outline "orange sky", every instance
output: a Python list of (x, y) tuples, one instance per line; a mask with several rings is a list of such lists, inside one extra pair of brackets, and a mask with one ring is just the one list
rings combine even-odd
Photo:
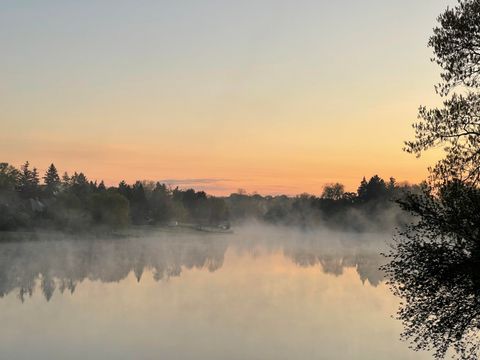
[(433, 86), (439, 79), (439, 69), (429, 61), (432, 52), (425, 46), (437, 16), (452, 0), (403, 1), (395, 4), (377, 1), (333, 3), (329, 1), (275, 1), (224, 3), (210, 1), (175, 4), (92, 2), (62, 5), (52, 0), (23, 6), (7, 1), (0, 12), (0, 33), (9, 36), (0, 36), (2, 80), (0, 87), (0, 160), (19, 165), (27, 159), (42, 171), (53, 161), (61, 171), (84, 171), (90, 179), (104, 180), (109, 184), (140, 179), (166, 180), (173, 185), (190, 186), (216, 194), (227, 194), (239, 188), (266, 194), (307, 192), (319, 194), (324, 184), (335, 181), (343, 182), (349, 190), (355, 190), (362, 177), (376, 174), (416, 182), (425, 178), (427, 166), (434, 162), (435, 154), (419, 159), (402, 152), (403, 141), (412, 138), (410, 124), (415, 121), (418, 106), (438, 104)]

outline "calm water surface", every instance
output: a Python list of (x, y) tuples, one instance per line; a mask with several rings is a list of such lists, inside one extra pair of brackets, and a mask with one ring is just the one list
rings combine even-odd
[(251, 227), (237, 230), (235, 234), (172, 234), (163, 232), (128, 239), (54, 240), (0, 244), (0, 359), (335, 359), (430, 359), (429, 354), (412, 352), (405, 343), (398, 340), (402, 325), (392, 318), (398, 304), (384, 283), (382, 274), (377, 270), (383, 259), (378, 253), (389, 236), (328, 233), (303, 233), (285, 229), (268, 229)]

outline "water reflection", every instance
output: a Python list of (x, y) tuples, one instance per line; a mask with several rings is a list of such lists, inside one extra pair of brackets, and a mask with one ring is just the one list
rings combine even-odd
[(324, 273), (339, 276), (343, 274), (345, 268), (355, 268), (360, 277), (362, 283), (369, 282), (372, 286), (377, 286), (384, 278), (383, 274), (379, 269), (380, 265), (383, 260), (377, 253), (364, 252), (344, 253), (317, 253), (303, 249), (287, 249), (284, 254), (293, 260), (295, 264), (301, 267), (307, 267), (320, 265)]
[(399, 242), (395, 250), (390, 253), (390, 262), (384, 267), (388, 278), (388, 282), (395, 294), (404, 300), (398, 312), (398, 317), (402, 322), (405, 329), (402, 336), (405, 340), (409, 340), (415, 350), (433, 350), (435, 358), (442, 359), (450, 352), (460, 359), (478, 359), (480, 355), (480, 258), (476, 249), (470, 249), (462, 243), (458, 245), (447, 241), (434, 242), (420, 241), (414, 239)]
[(399, 304), (390, 292), (377, 268), (384, 259), (378, 255), (378, 242), (370, 245), (368, 236), (361, 238), (353, 234), (323, 234), (254, 228), (250, 231), (237, 231), (232, 235), (189, 235), (161, 233), (149, 236), (126, 239), (33, 241), (0, 244), (0, 323), (0, 359), (114, 359), (119, 360), (142, 359), (214, 360), (273, 359), (389, 359), (393, 360), (428, 359), (429, 354), (411, 352), (403, 342), (397, 341), (402, 325), (390, 317)]
[(225, 236), (203, 236), (159, 233), (154, 236), (127, 239), (51, 240), (4, 243), (0, 245), (0, 298), (14, 291), (22, 302), (28, 297), (32, 296), (36, 288), (40, 288), (46, 300), (50, 300), (56, 291), (74, 293), (78, 284), (87, 279), (104, 283), (120, 282), (133, 272), (139, 283), (145, 270), (151, 272), (155, 281), (166, 280), (172, 277), (179, 277), (185, 269), (200, 269), (213, 272), (222, 267), (227, 250), (239, 253), (245, 252), (254, 257), (261, 253), (281, 253), (300, 268), (320, 266), (324, 273), (336, 276), (343, 274), (345, 268), (355, 268), (362, 282), (367, 282), (376, 287), (383, 279), (383, 273), (378, 270), (383, 259), (377, 252), (353, 250), (344, 248), (326, 249), (321, 242), (311, 238), (298, 238), (276, 236), (273, 241), (263, 241), (259, 239)]

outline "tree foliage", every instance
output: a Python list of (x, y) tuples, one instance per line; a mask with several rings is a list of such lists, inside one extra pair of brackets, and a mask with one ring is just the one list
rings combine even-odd
[(224, 199), (211, 197), (204, 192), (191, 189), (170, 189), (164, 184), (145, 181), (137, 181), (131, 185), (123, 181), (116, 187), (106, 187), (103, 181), (99, 182), (89, 180), (83, 172), (74, 172), (71, 176), (65, 172), (61, 179), (54, 164), (49, 165), (41, 184), (36, 168), (31, 169), (28, 161), (19, 170), (6, 163), (0, 163), (0, 230), (51, 228), (76, 232), (97, 229), (113, 229), (130, 225), (142, 225), (165, 224), (171, 221), (179, 221), (201, 225), (219, 225), (229, 221), (229, 213)]
[(61, 181), (56, 168), (54, 164), (52, 163), (49, 167), (45, 174), (43, 178), (46, 190), (47, 191), (52, 194), (59, 190), (60, 185)]
[(434, 51), (434, 60), (443, 68), (442, 83), (436, 88), (440, 95), (446, 97), (441, 108), (429, 109), (421, 107), (419, 113), (419, 121), (413, 125), (415, 132), (415, 140), (406, 143), (406, 150), (418, 155), (431, 148), (443, 147), (445, 155), (430, 171), (430, 176), (421, 193), (409, 195), (398, 203), (417, 219), (397, 236), (392, 251), (387, 254), (389, 261), (384, 267), (390, 286), (396, 295), (403, 299), (397, 315), (404, 325), (403, 337), (411, 341), (413, 348), (417, 350), (432, 350), (436, 358), (442, 359), (451, 351), (453, 356), (462, 359), (476, 359), (480, 357), (480, 188), (480, 0), (459, 0), (457, 7), (447, 10), (438, 18), (439, 24), (429, 42)]
[(434, 34), (429, 41), (429, 46), (433, 48), (434, 54), (433, 60), (444, 70), (441, 75), (443, 82), (436, 87), (442, 95), (446, 95), (454, 87), (461, 85), (471, 88), (478, 88), (480, 84), (480, 23), (478, 20), (480, 17), (480, 1), (476, 0), (459, 0), (457, 6), (448, 9), (438, 17), (438, 21), (439, 25), (433, 30)]
[(444, 183), (454, 179), (459, 179), (473, 186), (478, 185), (480, 180), (480, 99), (479, 87), (480, 83), (480, 0), (460, 0), (455, 8), (448, 9), (438, 17), (439, 26), (434, 29), (434, 34), (430, 39), (429, 44), (434, 50), (434, 60), (444, 69), (441, 75), (443, 82), (437, 86), (438, 93), (443, 96), (449, 95), (453, 90), (458, 89), (461, 93), (454, 93), (443, 102), (443, 107), (431, 109), (421, 106), (419, 112), (419, 121), (413, 124), (415, 131), (415, 140), (406, 142), (406, 150), (419, 156), (423, 152), (434, 147), (443, 147), (445, 151), (445, 157), (436, 164), (431, 170), (431, 182), (438, 184)]
[(400, 202), (403, 208), (419, 218), (418, 222), (411, 225), (397, 237), (394, 248), (388, 255), (389, 261), (384, 268), (390, 285), (396, 295), (404, 300), (398, 312), (398, 317), (404, 325), (403, 338), (411, 341), (415, 350), (432, 350), (437, 359), (444, 358), (448, 350), (453, 349), (460, 359), (477, 359), (480, 355), (480, 343), (478, 339), (478, 330), (480, 326), (480, 223), (480, 190), (463, 184), (459, 181), (454, 181), (440, 188), (438, 193), (433, 194), (429, 188), (421, 195), (410, 195)]
[(338, 200), (342, 198), (345, 192), (344, 187), (344, 185), (339, 183), (333, 183), (335, 184), (331, 184), (325, 185), (324, 190), (323, 188), (322, 198), (327, 199)]
[(262, 196), (258, 194), (236, 193), (226, 197), (217, 197), (192, 189), (169, 188), (166, 184), (149, 181), (137, 181), (132, 184), (122, 181), (116, 186), (107, 187), (103, 181), (91, 181), (83, 172), (74, 172), (71, 176), (66, 173), (60, 178), (57, 168), (52, 163), (48, 168), (40, 184), (37, 172), (31, 169), (28, 162), (19, 170), (5, 163), (0, 163), (0, 230), (36, 229), (40, 228), (55, 229), (74, 232), (114, 229), (131, 225), (162, 225), (183, 223), (184, 225), (229, 227), (230, 221), (239, 222), (249, 219), (277, 224), (299, 226), (303, 228), (322, 226), (360, 231), (385, 230), (406, 221), (392, 200), (401, 196), (407, 190), (415, 187), (397, 184), (392, 179), (388, 184), (377, 175), (361, 182), (358, 193), (345, 192), (343, 184), (326, 185), (321, 197), (305, 194), (297, 196)]

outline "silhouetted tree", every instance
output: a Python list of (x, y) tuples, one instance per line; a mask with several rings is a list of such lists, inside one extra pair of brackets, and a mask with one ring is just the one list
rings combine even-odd
[(17, 192), (15, 191), (18, 186), (20, 175), (19, 171), (13, 166), (6, 163), (0, 163), (0, 230), (13, 230), (17, 227), (24, 224), (21, 202), (19, 201)]
[(480, 0), (460, 0), (456, 7), (448, 9), (438, 18), (440, 25), (434, 29), (434, 34), (430, 39), (429, 45), (434, 49), (434, 59), (443, 69), (442, 77), (443, 81), (437, 88), (439, 93), (444, 97), (459, 85), (466, 94), (453, 94), (450, 98), (445, 100), (442, 108), (429, 109), (421, 107), (419, 113), (420, 121), (413, 125), (416, 133), (416, 140), (406, 142), (406, 150), (419, 156), (423, 151), (436, 147), (444, 147), (446, 155), (431, 171), (431, 182), (442, 182), (458, 179), (474, 186), (480, 182), (480, 95), (478, 91), (480, 83)]
[(459, 85), (465, 86), (471, 88), (478, 88), (480, 85), (480, 24), (478, 20), (480, 17), (480, 2), (477, 0), (459, 0), (457, 6), (448, 9), (438, 17), (439, 26), (434, 29), (434, 34), (429, 41), (429, 46), (433, 48), (434, 54), (434, 61), (443, 68), (442, 79), (444, 82), (438, 85), (438, 89), (441, 94), (447, 94), (450, 90)]
[(390, 195), (392, 195), (394, 194), (397, 187), (396, 181), (395, 178), (392, 177), (391, 176), (387, 185), (387, 190)]
[(13, 191), (17, 185), (19, 181), (20, 175), (19, 171), (14, 167), (13, 166), (8, 164), (9, 163), (0, 163), (0, 189)]
[(358, 199), (363, 202), (368, 202), (373, 200), (377, 201), (380, 200), (384, 200), (388, 198), (388, 191), (387, 186), (384, 180), (377, 175), (375, 175), (367, 182), (364, 176), (361, 183), (357, 191), (358, 195)]
[(71, 178), (67, 172), (64, 172), (63, 176), (62, 174), (62, 185), (65, 187), (69, 187), (71, 184)]
[(90, 191), (90, 184), (87, 179), (85, 175), (81, 172), (80, 173), (74, 172), (70, 179), (70, 191), (80, 198), (85, 198), (86, 196)]
[(33, 198), (37, 196), (39, 190), (38, 186), (39, 182), (39, 178), (38, 173), (36, 168), (30, 169), (30, 165), (28, 161), (21, 167), (19, 176), (18, 185), (19, 192), (23, 198)]
[(387, 194), (387, 187), (385, 181), (377, 175), (374, 175), (369, 181), (367, 185), (367, 192), (366, 201), (374, 199), (385, 198)]
[(335, 183), (333, 184), (329, 184), (325, 185), (324, 190), (323, 188), (322, 198), (327, 199), (336, 200), (340, 200), (343, 196), (345, 192), (344, 189), (344, 185), (339, 183)]
[(53, 163), (52, 163), (47, 170), (43, 178), (44, 180), (45, 188), (47, 195), (51, 196), (52, 195), (57, 191), (58, 191), (61, 183), (57, 170)]
[(367, 188), (368, 182), (367, 182), (365, 177), (363, 177), (357, 191), (358, 198), (361, 199), (365, 199), (367, 196)]
[(123, 180), (119, 183), (118, 188), (118, 192), (122, 195), (126, 197), (130, 202), (131, 198), (131, 187)]
[(106, 188), (103, 179), (98, 186), (98, 189), (96, 189), (100, 192), (102, 192), (106, 191)]
[(456, 7), (447, 9), (438, 19), (440, 24), (434, 31), (429, 43), (433, 48), (436, 62), (443, 68), (442, 83), (436, 88), (440, 95), (446, 96), (459, 85), (465, 94), (454, 94), (444, 102), (443, 108), (435, 109), (420, 108), (419, 115), (420, 121), (414, 124), (416, 139), (406, 143), (405, 150), (418, 155), (431, 148), (442, 146), (446, 155), (430, 171), (430, 181), (424, 185), (422, 192), (410, 195), (398, 201), (401, 206), (415, 216), (417, 220), (400, 233), (396, 240), (396, 246), (388, 255), (390, 261), (384, 268), (394, 293), (404, 299), (397, 315), (406, 328), (403, 336), (412, 341), (414, 350), (432, 349), (436, 358), (444, 358), (448, 350), (452, 350), (460, 359), (476, 359), (480, 357), (480, 189), (480, 97), (479, 91), (480, 67), (480, 0), (459, 0)]
[(458, 180), (440, 187), (438, 194), (433, 194), (429, 188), (423, 195), (409, 195), (406, 199), (401, 201), (402, 207), (418, 217), (419, 221), (411, 225), (397, 237), (395, 247), (388, 255), (390, 261), (384, 268), (390, 284), (395, 294), (404, 300), (397, 317), (403, 322), (405, 330), (402, 336), (412, 342), (415, 350), (433, 350), (436, 358), (442, 359), (450, 348), (462, 359), (477, 359), (480, 355), (480, 343), (478, 339), (480, 324), (480, 223), (480, 190), (465, 185)]
[(156, 223), (164, 223), (170, 220), (174, 216), (173, 211), (171, 198), (170, 193), (165, 184), (157, 183), (155, 187), (149, 200), (149, 207), (151, 211), (151, 215), (153, 219)]
[(98, 190), (98, 188), (97, 181), (89, 181), (89, 192), (97, 192)]
[(130, 196), (131, 215), (133, 223), (137, 224), (141, 224), (146, 223), (149, 211), (148, 207), (148, 203), (142, 183), (138, 181), (132, 186)]

